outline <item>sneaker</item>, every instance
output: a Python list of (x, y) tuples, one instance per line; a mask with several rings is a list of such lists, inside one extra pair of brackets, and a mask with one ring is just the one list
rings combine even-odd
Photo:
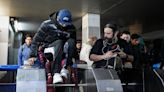
[(63, 80), (60, 74), (59, 73), (55, 73), (53, 77), (53, 83), (62, 83), (63, 81)]
[(67, 79), (68, 77), (69, 71), (67, 69), (63, 68), (62, 68), (60, 73), (61, 75), (62, 76)]

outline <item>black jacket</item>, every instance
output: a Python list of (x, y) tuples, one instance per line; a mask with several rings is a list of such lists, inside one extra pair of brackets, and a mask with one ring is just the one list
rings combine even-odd
[(47, 45), (48, 45), (53, 42), (59, 39), (63, 40), (64, 41), (65, 41), (70, 38), (76, 39), (76, 34), (75, 27), (73, 25), (68, 27), (64, 29), (61, 28), (54, 20), (50, 19), (48, 20), (47, 20), (43, 22), (42, 23), (38, 29), (38, 30), (34, 37), (33, 38), (32, 44), (31, 47), (31, 52), (30, 57), (36, 57), (37, 55), (37, 51), (39, 43), (41, 43), (41, 42)]

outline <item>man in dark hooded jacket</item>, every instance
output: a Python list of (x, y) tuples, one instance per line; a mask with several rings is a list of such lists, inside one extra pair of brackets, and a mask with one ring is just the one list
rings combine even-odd
[[(45, 44), (45, 48), (44, 53), (52, 52), (53, 56), (53, 60), (49, 59), (51, 61), (53, 61), (51, 65), (52, 67), (51, 71), (53, 78), (53, 83), (62, 82), (63, 82), (62, 77), (67, 77), (68, 69), (67, 71), (67, 66), (73, 65), (72, 64), (72, 58), (73, 58), (76, 47), (75, 46), (76, 35), (75, 28), (72, 23), (72, 17), (70, 11), (66, 9), (63, 9), (51, 14), (48, 20), (44, 21), (43, 22), (39, 28), (33, 39), (31, 47), (31, 51), (32, 51), (30, 55), (29, 61), (31, 65), (34, 64), (37, 54), (38, 44), (41, 42)], [(63, 48), (66, 47), (67, 47), (67, 52), (65, 56), (67, 62), (66, 63), (64, 67), (64, 68), (61, 69), (61, 63), (63, 56)], [(48, 57), (47, 58), (48, 60)]]

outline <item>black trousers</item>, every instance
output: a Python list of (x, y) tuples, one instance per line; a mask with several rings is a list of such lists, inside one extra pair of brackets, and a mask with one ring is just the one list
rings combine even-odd
[(62, 40), (57, 40), (50, 44), (49, 47), (54, 47), (54, 52), (55, 52), (53, 60), (51, 64), (51, 69), (52, 67), (51, 71), (52, 69), (52, 73), (59, 73), (61, 69), (61, 62), (63, 58), (63, 54), (68, 55), (64, 57), (66, 57), (66, 64), (65, 68), (67, 68), (67, 66), (71, 66), (73, 64), (72, 59), (75, 54), (76, 47), (75, 44), (76, 44), (74, 39), (68, 39), (66, 42)]

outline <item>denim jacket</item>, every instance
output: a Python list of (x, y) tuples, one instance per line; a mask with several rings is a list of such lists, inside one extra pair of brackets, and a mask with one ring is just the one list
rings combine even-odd
[(20, 47), (18, 51), (18, 65), (20, 65), (20, 66), (24, 64), (24, 61), (28, 59), (31, 52), (31, 48), (30, 50), (31, 45), (29, 46), (28, 47), (25, 43), (21, 46)]

